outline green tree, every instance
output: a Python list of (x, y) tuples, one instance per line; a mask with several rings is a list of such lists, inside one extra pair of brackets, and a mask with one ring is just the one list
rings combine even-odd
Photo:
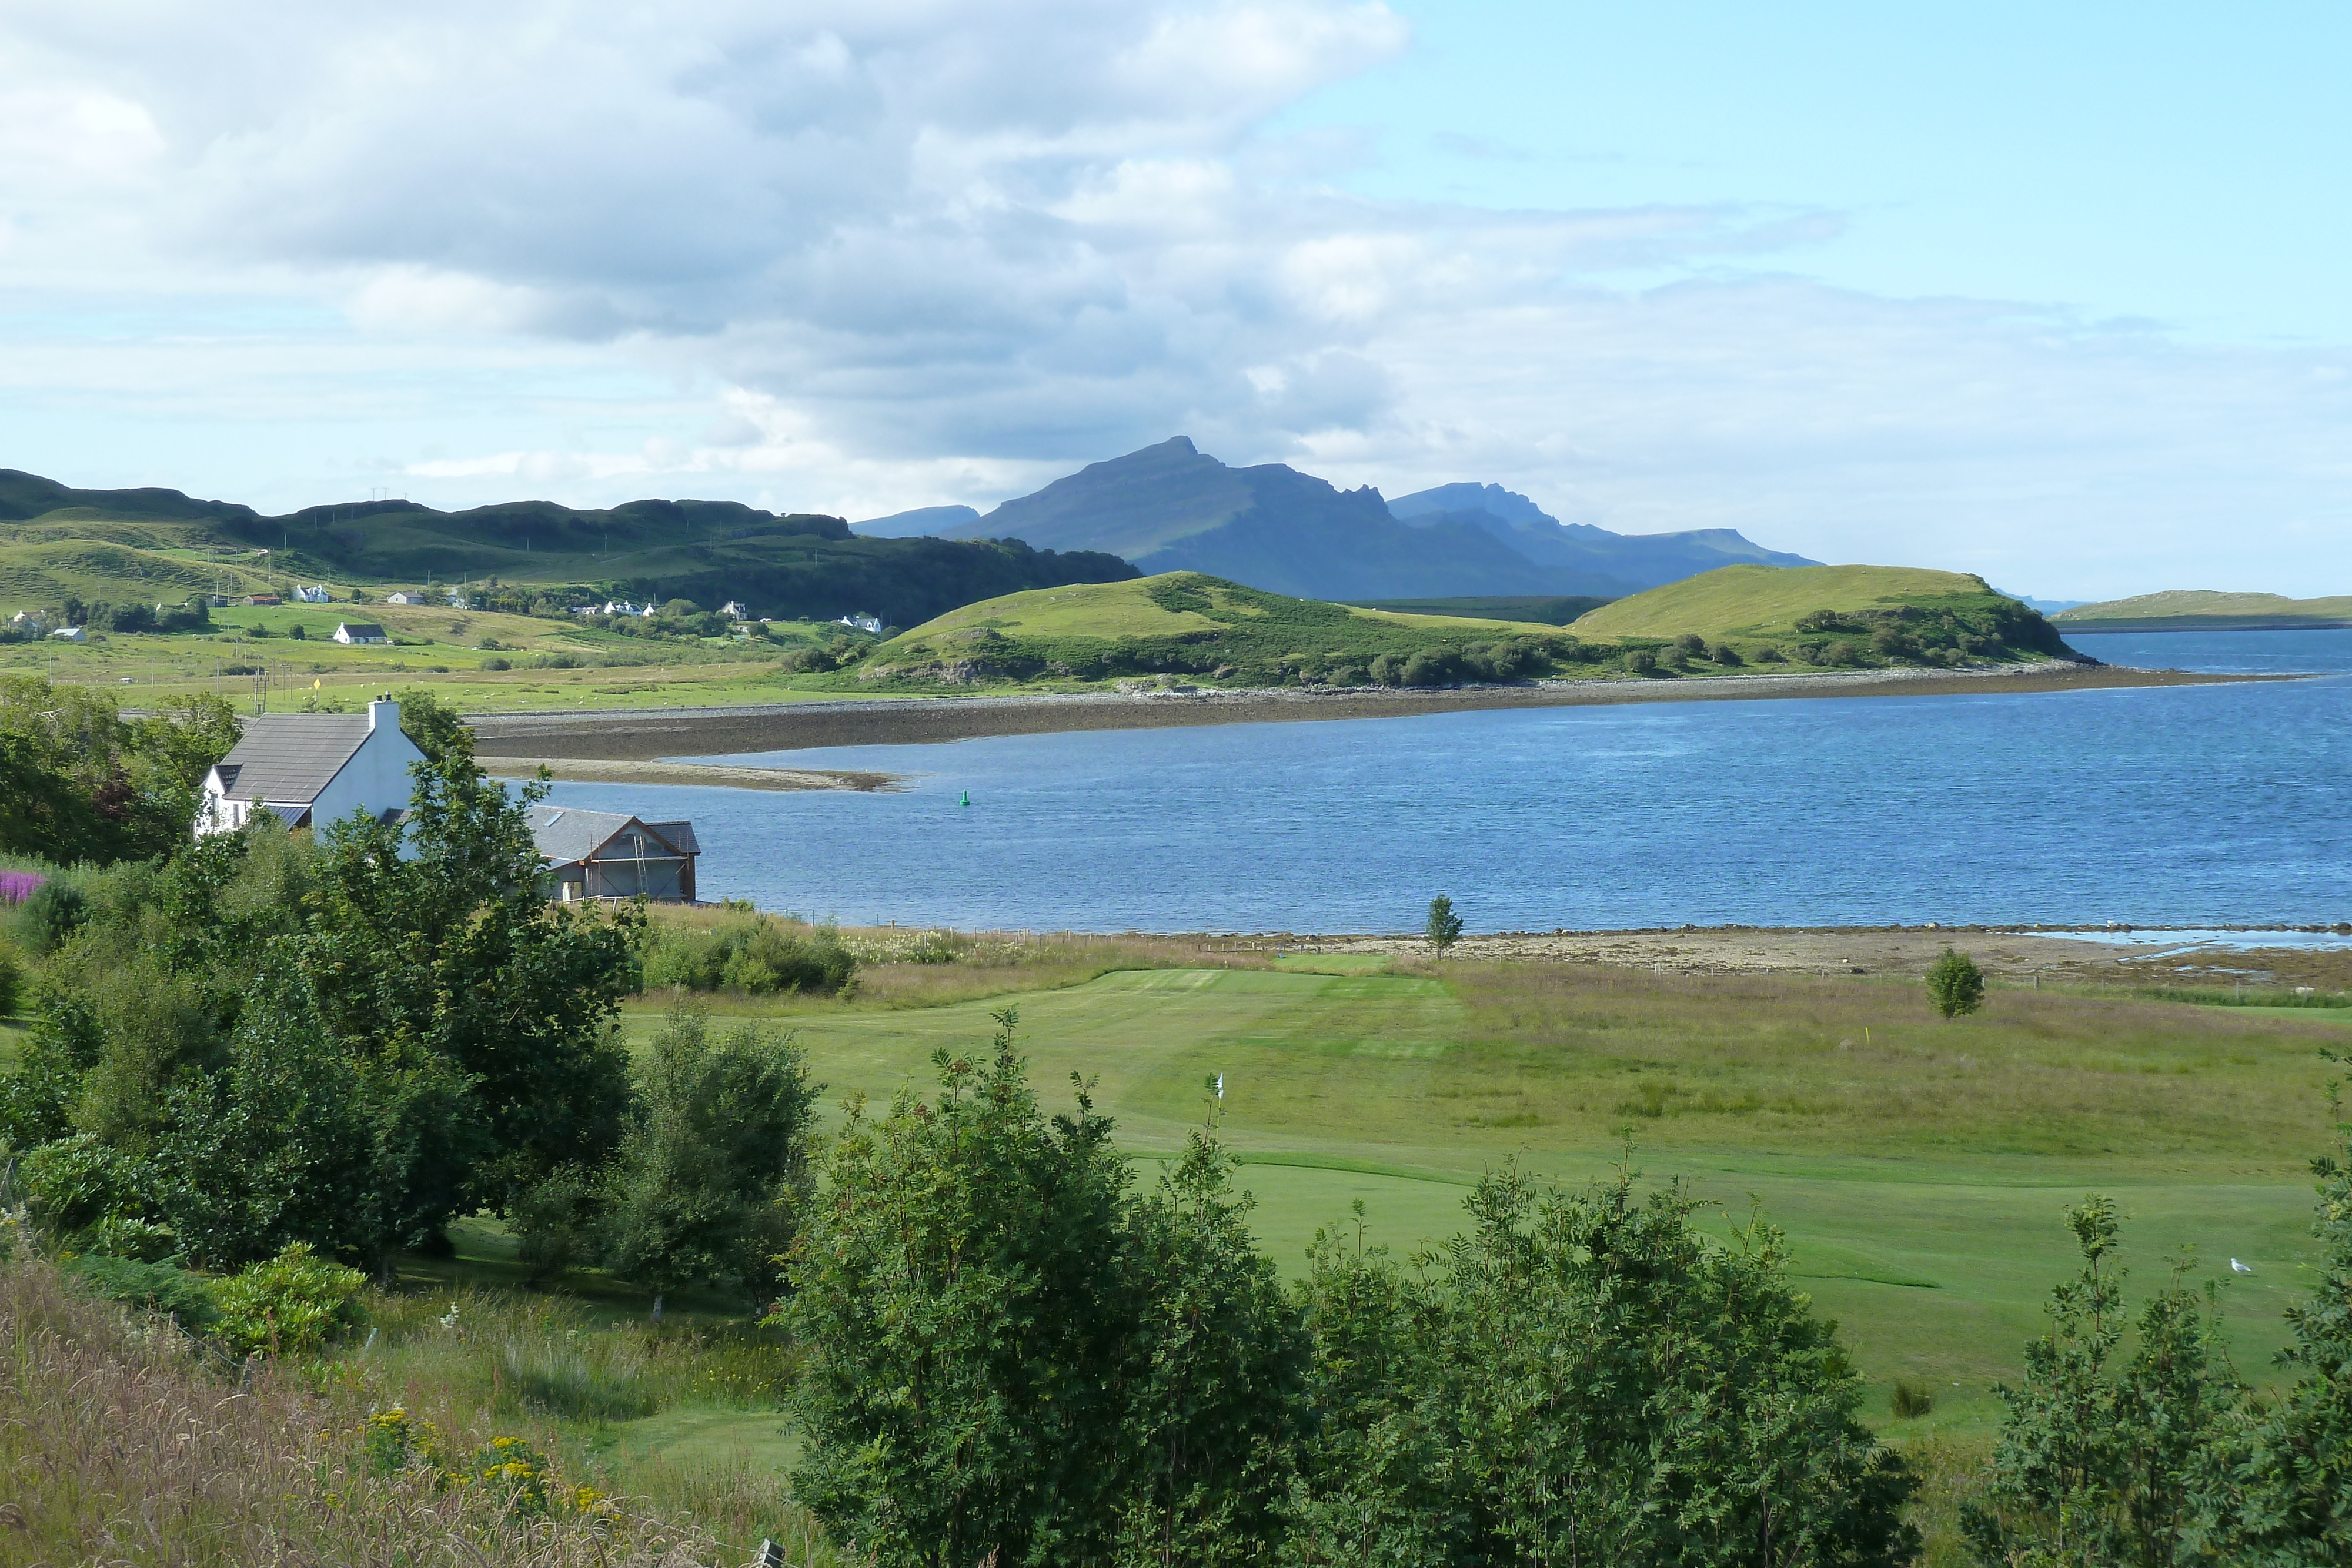
[(2313, 1161), (2320, 1198), (2314, 1229), (2323, 1250), (2312, 1298), (2286, 1313), (2293, 1342), (2279, 1355), (2280, 1365), (2300, 1374), (2291, 1390), (2256, 1414), (2229, 1447), (2206, 1503), (2209, 1529), (2234, 1561), (2273, 1568), (2315, 1568), (2352, 1562), (2352, 1123), (2344, 1119), (2338, 1084), (2330, 1084), (2329, 1100), (2336, 1115), (2336, 1149)]
[(2155, 1568), (2242, 1560), (2212, 1551), (2210, 1521), (2199, 1499), (2209, 1491), (2220, 1445), (2241, 1420), (2243, 1396), (2221, 1345), (2216, 1294), (2186, 1290), (2178, 1269), (2171, 1285), (2147, 1302), (2137, 1322), (2137, 1348), (2125, 1358), (2124, 1272), (2110, 1266), (2119, 1231), (2113, 1200), (2093, 1195), (2067, 1214), (2084, 1263), (2081, 1275), (2053, 1291), (2050, 1332), (2026, 1347), (2026, 1385), (1998, 1389), (2008, 1408), (1983, 1500), (1964, 1504), (1963, 1529), (1981, 1562), (2002, 1568), (2020, 1563), (2121, 1565)]
[(1430, 904), (1424, 933), (1425, 940), (1432, 948), (1442, 955), (1459, 940), (1463, 931), (1463, 921), (1454, 910), (1449, 896), (1441, 894), (1434, 898)]
[(1916, 1485), (1899, 1458), (1878, 1445), (1856, 1417), (1863, 1389), (1833, 1333), (1789, 1286), (1780, 1235), (1755, 1219), (1731, 1249), (1712, 1244), (1689, 1223), (1697, 1203), (1675, 1184), (1639, 1197), (1632, 1172), (1579, 1192), (1541, 1193), (1514, 1170), (1486, 1179), (1469, 1199), (1475, 1228), (1443, 1249), (1444, 1288), (1421, 1309), (1430, 1363), (1419, 1416), (1445, 1460), (1444, 1484), (1472, 1561), (1482, 1563), (1890, 1565), (1910, 1562), (1919, 1543), (1901, 1511)]
[(810, 1128), (817, 1093), (800, 1051), (750, 1024), (719, 1041), (710, 1038), (707, 1008), (681, 1000), (655, 1040), (643, 1076), (639, 1105), (614, 1164), (604, 1255), (619, 1275), (664, 1290), (693, 1283), (737, 1282), (756, 1292), (772, 1289), (811, 1188)]
[(545, 791), (539, 783), (512, 795), (458, 751), (418, 764), (407, 823), (388, 825), (357, 814), (325, 832), (306, 956), (328, 1028), (359, 1057), (383, 1061), (438, 1060), (471, 1086), (467, 1095), (488, 1134), (478, 1156), (450, 1179), (466, 1201), (502, 1209), (561, 1166), (598, 1166), (618, 1146), (629, 1094), (626, 1054), (614, 1027), (619, 1001), (638, 987), (635, 949), (644, 925), (641, 912), (626, 906), (614, 915), (549, 903), (541, 886), (541, 862), (526, 811)]
[(1972, 958), (1948, 946), (1926, 974), (1926, 986), (1932, 1006), (1946, 1019), (1977, 1011), (1982, 1005), (1986, 988), (1983, 975)]
[(1017, 1014), (1004, 1009), (987, 1061), (937, 1054), (940, 1091), (929, 1103), (904, 1091), (878, 1122), (853, 1101), (793, 1263), (781, 1318), (807, 1353), (795, 1397), (808, 1444), (793, 1488), (838, 1542), (853, 1542), (884, 1568), (967, 1568), (992, 1557), (1000, 1564), (1097, 1562), (1108, 1549), (1124, 1408), (1119, 1372), (1133, 1315), (1119, 1285), (1126, 1164), (1110, 1146), (1110, 1126), (1080, 1086), (1073, 1113), (1048, 1119), (1038, 1107), (1013, 1039)]
[(1137, 1313), (1125, 1381), (1129, 1394), (1121, 1431), (1129, 1459), (1118, 1561), (1139, 1568), (1271, 1561), (1279, 1538), (1279, 1511), (1292, 1480), (1294, 1439), (1302, 1416), (1308, 1347), (1297, 1310), (1286, 1298), (1272, 1262), (1258, 1251), (1246, 1225), (1253, 1201), (1232, 1191), (1237, 1159), (1215, 1139), (1213, 1120), (1191, 1136), (1183, 1155), (1129, 1215), (1125, 1288)]
[(389, 694), (400, 705), (401, 730), (432, 762), (440, 763), (453, 757), (470, 760), (474, 755), (474, 735), (455, 706), (442, 702), (429, 689), (411, 687)]

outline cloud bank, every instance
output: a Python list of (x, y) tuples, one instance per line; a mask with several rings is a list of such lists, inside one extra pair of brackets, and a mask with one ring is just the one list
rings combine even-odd
[(1508, 212), (1350, 197), (1333, 184), (1370, 141), (1272, 131), (1280, 111), (1411, 47), (1406, 21), (1380, 5), (1326, 0), (1146, 5), (1072, 0), (455, 5), (299, 11), (236, 0), (205, 8), (147, 5), (0, 7), (0, 273), (12, 345), (0, 390), (48, 441), (108, 422), (197, 421), (254, 487), (326, 472), (377, 472), (435, 500), (701, 493), (858, 515), (1016, 493), (1073, 466), (1181, 432), (1231, 462), (1282, 460), (1394, 493), (1457, 478), (1501, 480), (1567, 517), (1633, 531), (1726, 525), (1825, 559), (1900, 559), (1979, 570), (2021, 591), (2107, 593), (2177, 585), (2288, 588), (2351, 576), (2347, 353), (2187, 345), (2146, 324), (2097, 324), (2031, 304), (1877, 298), (1806, 282), (1802, 249), (1844, 222), (1839, 214), (1732, 205)]

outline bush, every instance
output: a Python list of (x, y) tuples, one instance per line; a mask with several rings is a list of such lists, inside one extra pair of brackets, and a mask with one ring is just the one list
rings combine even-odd
[(1638, 676), (1646, 676), (1654, 673), (1659, 666), (1658, 658), (1654, 652), (1644, 649), (1633, 649), (1624, 653), (1622, 659), (1623, 668), (1628, 672)]
[(1776, 664), (1787, 662), (1787, 655), (1777, 645), (1768, 645), (1758, 650), (1754, 656), (1756, 662), (1761, 664)]
[(22, 1002), (25, 974), (23, 964), (14, 948), (5, 944), (0, 944), (0, 1017), (14, 1017)]
[(85, 898), (77, 887), (53, 877), (40, 884), (23, 903), (16, 917), (17, 929), (24, 945), (37, 956), (49, 954), (75, 933), (89, 919)]
[(1926, 1385), (1906, 1378), (1898, 1378), (1894, 1386), (1891, 1397), (1891, 1412), (1896, 1419), (1911, 1419), (1929, 1414), (1933, 1408), (1933, 1395)]
[(492, 657), (483, 660), (479, 668), (485, 671), (507, 671), (512, 668), (511, 662), (502, 657)]
[(1706, 645), (1704, 639), (1696, 634), (1686, 632), (1677, 636), (1673, 643), (1674, 649), (1686, 657), (1705, 657), (1706, 651)]
[(1386, 686), (1394, 686), (1401, 684), (1404, 665), (1392, 654), (1384, 653), (1375, 656), (1370, 662), (1368, 670), (1370, 679), (1372, 683)]
[(362, 1273), (315, 1256), (308, 1243), (295, 1243), (271, 1260), (250, 1266), (236, 1276), (215, 1283), (213, 1291), (219, 1336), (244, 1354), (313, 1354), (339, 1334), (364, 1323), (367, 1317), (359, 1299), (366, 1282)]
[(819, 927), (805, 937), (794, 936), (781, 924), (762, 918), (750, 931), (728, 959), (721, 977), (727, 986), (753, 994), (782, 992), (832, 994), (839, 991), (855, 971), (856, 961), (832, 927)]
[(1717, 643), (1707, 656), (1717, 665), (1727, 668), (1739, 667), (1744, 662), (1738, 652), (1727, 643)]
[(65, 1270), (96, 1295), (132, 1307), (170, 1316), (186, 1330), (205, 1333), (217, 1319), (216, 1308), (202, 1279), (169, 1264), (134, 1260), (110, 1255), (89, 1254), (71, 1260)]
[(136, 1174), (124, 1157), (89, 1134), (79, 1134), (37, 1146), (23, 1155), (18, 1172), (34, 1220), (50, 1236), (69, 1238), (129, 1207)]
[(1986, 988), (1981, 972), (1970, 957), (1948, 947), (1927, 973), (1926, 985), (1932, 1005), (1947, 1019), (1977, 1010), (1982, 1004)]

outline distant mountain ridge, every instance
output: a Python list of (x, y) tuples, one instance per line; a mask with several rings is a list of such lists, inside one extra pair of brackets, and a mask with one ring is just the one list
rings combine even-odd
[(2053, 617), (2063, 629), (2168, 630), (2339, 627), (2352, 623), (2352, 594), (2298, 600), (2277, 594), (2184, 590), (2164, 591), (2116, 601), (2076, 604)]
[[(1450, 484), (1390, 503), (1370, 486), (1349, 492), (1279, 463), (1235, 469), (1199, 451), (1188, 437), (1176, 438), (1091, 465), (948, 530), (946, 538), (1017, 538), (1037, 549), (1096, 550), (1121, 556), (1148, 574), (1191, 570), (1277, 593), (1328, 600), (1501, 596), (1620, 597), (1728, 564), (1811, 565), (1806, 558), (1762, 549), (1729, 528), (1627, 537), (1588, 525), (1561, 525), (1528, 498), (1494, 485)], [(902, 514), (865, 528), (895, 528), (920, 514)]]

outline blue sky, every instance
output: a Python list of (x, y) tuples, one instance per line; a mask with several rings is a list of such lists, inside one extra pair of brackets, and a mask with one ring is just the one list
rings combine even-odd
[(2340, 343), (2351, 339), (2352, 101), (2342, 75), (2352, 56), (2352, 8), (2319, 5), (1667, 4), (1439, 4), (1412, 6), (1413, 47), (1393, 60), (1320, 90), (1277, 121), (1295, 132), (1369, 130), (1370, 156), (1341, 183), (1372, 196), (1533, 207), (1748, 203), (1834, 217), (1835, 235), (1778, 258), (1789, 269), (1849, 287), (1897, 296), (1953, 295), (2059, 305), (2098, 318), (2134, 318), (2197, 337), (2252, 342)]
[(1393, 495), (1458, 478), (1505, 483), (1563, 517), (1633, 532), (1721, 526), (1809, 556), (1976, 570), (2012, 591), (2081, 599), (2193, 585), (2316, 593), (2352, 589), (2352, 307), (2345, 289), (2347, 12), (2313, 8), (1468, 5), (1283, 0), (530, 0), (289, 12), (257, 0), (117, 14), (0, 2), (0, 463), (87, 485), (163, 484), (275, 509), (384, 492), (454, 507), (534, 495), (596, 505), (647, 495), (721, 497), (858, 517), (952, 500), (985, 507), (1083, 464), (1182, 432), (1228, 462), (1279, 461)]

